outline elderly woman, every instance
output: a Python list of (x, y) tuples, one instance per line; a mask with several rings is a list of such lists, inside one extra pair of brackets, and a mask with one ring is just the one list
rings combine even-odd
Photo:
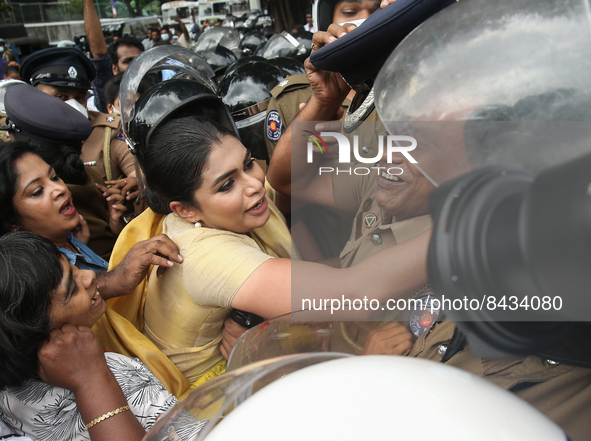
[[(146, 366), (138, 360), (113, 353), (104, 353), (90, 328), (105, 313), (106, 307), (98, 292), (95, 272), (87, 270), (81, 270), (70, 264), (51, 242), (30, 232), (19, 231), (0, 236), (0, 360), (0, 418), (15, 433), (26, 435), (35, 440), (81, 440), (90, 438), (95, 441), (117, 439), (140, 440), (160, 415), (177, 401), (154, 376)], [(193, 421), (193, 430), (199, 430), (203, 422)]]

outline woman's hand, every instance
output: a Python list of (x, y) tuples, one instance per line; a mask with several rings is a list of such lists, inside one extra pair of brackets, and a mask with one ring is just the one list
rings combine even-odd
[(83, 326), (76, 326), (67, 323), (62, 328), (51, 331), (49, 339), (40, 346), (38, 353), (39, 366), (38, 373), (43, 381), (48, 384), (70, 390), (75, 393), (82, 388), (88, 387), (90, 383), (99, 382), (112, 375), (106, 364), (104, 353), (97, 339), (91, 329)]
[[(88, 327), (66, 324), (60, 329), (52, 330), (49, 338), (40, 348), (38, 352), (39, 365), (38, 373), (42, 380), (51, 385), (64, 388), (73, 392), (77, 408), (82, 418), (83, 422), (87, 424), (112, 411), (128, 405), (126, 398), (119, 384), (108, 367), (101, 347), (93, 332)], [(109, 441), (115, 439), (122, 439), (130, 441), (139, 441), (145, 436), (145, 431), (133, 413), (125, 410), (92, 426), (89, 430), (92, 441)]]
[(146, 240), (139, 242), (133, 246), (120, 263), (112, 270), (97, 277), (97, 287), (103, 298), (107, 299), (128, 294), (133, 291), (142, 280), (146, 277), (151, 266), (155, 265), (159, 266), (156, 276), (161, 277), (166, 269), (173, 266), (175, 261), (177, 263), (182, 263), (183, 259), (176, 244), (166, 235), (162, 234)]
[(237, 341), (248, 328), (241, 326), (237, 323), (229, 316), (224, 322), (224, 326), (222, 332), (222, 340), (219, 345), (220, 351), (224, 359), (228, 360), (233, 348)]
[(83, 217), (82, 215), (78, 215), (80, 220), (79, 224), (72, 232), (74, 236), (84, 244), (88, 244), (90, 237), (90, 233), (87, 221)]

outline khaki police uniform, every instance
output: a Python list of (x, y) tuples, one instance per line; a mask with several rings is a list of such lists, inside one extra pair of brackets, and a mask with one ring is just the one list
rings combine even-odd
[(104, 185), (104, 182), (95, 170), (86, 167), (86, 171), (87, 177), (84, 185), (66, 184), (71, 193), (73, 201), (77, 211), (84, 217), (88, 224), (90, 232), (90, 239), (87, 245), (97, 254), (108, 261), (112, 250), (116, 240), (116, 235), (111, 231), (110, 224), (110, 214), (107, 202), (101, 191), (95, 186), (95, 182)]
[(268, 104), (267, 108), (265, 124), (265, 139), (268, 152), (270, 159), (280, 137), (291, 123), (299, 112), (299, 105), (308, 101), (312, 95), (312, 91), (306, 74), (299, 74), (290, 76), (283, 80), (274, 88), (270, 92), (272, 96)]
[[(466, 347), (449, 358), (446, 363), (477, 375), (513, 392), (531, 404), (563, 428), (573, 441), (588, 439), (588, 435), (591, 431), (591, 369), (556, 363), (536, 356), (490, 359), (480, 358)], [(333, 190), (337, 207), (350, 213), (356, 210), (350, 239), (341, 255), (342, 267), (349, 267), (388, 247), (412, 238), (431, 227), (430, 215), (426, 215), (392, 223), (392, 218), (381, 210), (375, 201), (376, 180), (374, 175), (364, 177), (350, 177), (346, 175), (333, 175)], [(441, 321), (434, 324), (418, 338), (409, 356), (441, 362), (454, 333), (455, 325), (448, 321)], [(571, 354), (576, 359), (577, 348), (588, 349), (589, 344), (566, 341), (559, 348), (561, 353)], [(424, 290), (421, 295), (433, 294), (431, 290)]]
[[(123, 178), (129, 176), (135, 176), (135, 172), (133, 156), (129, 150), (121, 134), (121, 124), (120, 117), (91, 111), (89, 117), (93, 130), (88, 139), (83, 143), (81, 157), (82, 162), (87, 163), (95, 161), (96, 165), (89, 166), (98, 173), (103, 180), (111, 180)], [(105, 167), (105, 157), (110, 157), (109, 167)], [(110, 166), (110, 174), (108, 169)]]
[[(591, 431), (591, 369), (556, 363), (536, 356), (488, 359), (478, 357), (467, 347), (450, 358), (446, 364), (460, 368), (492, 382), (507, 390), (511, 391), (535, 407), (559, 425), (573, 441), (587, 440)], [(451, 322), (440, 322), (435, 324), (417, 340), (409, 356), (428, 359), (440, 362), (445, 354), (456, 326)], [(572, 353), (578, 350), (567, 342), (560, 347)]]
[[(271, 90), (271, 97), (268, 103), (264, 130), (264, 134), (268, 152), (270, 158), (281, 136), (300, 111), (299, 107), (301, 103), (306, 103), (313, 94), (306, 74), (298, 74), (287, 77)], [(292, 224), (301, 219), (312, 235), (319, 249), (327, 259), (338, 255), (344, 244), (350, 230), (350, 216), (345, 217), (340, 214), (328, 209), (309, 205), (292, 214)], [(347, 98), (342, 105), (348, 106), (350, 102)], [(294, 237), (295, 244), (299, 241), (298, 237)]]
[[(335, 201), (338, 211), (354, 215), (353, 225), (348, 240), (340, 255), (342, 268), (349, 267), (383, 250), (416, 236), (432, 227), (432, 221), (430, 215), (424, 215), (392, 223), (392, 216), (382, 210), (375, 200), (377, 171), (372, 169), (370, 174), (365, 176), (359, 176), (344, 174), (333, 174), (333, 191)], [(351, 166), (371, 167), (371, 164), (362, 164), (356, 163)]]

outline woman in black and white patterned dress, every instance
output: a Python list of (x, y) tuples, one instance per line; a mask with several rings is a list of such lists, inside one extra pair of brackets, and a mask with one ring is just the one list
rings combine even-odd
[[(0, 237), (0, 418), (9, 427), (11, 432), (38, 440), (140, 440), (160, 415), (175, 404), (176, 400), (140, 360), (113, 353), (104, 353), (90, 328), (104, 314), (106, 306), (96, 289), (96, 274), (92, 271), (81, 270), (70, 264), (51, 242), (32, 233), (19, 231)], [(193, 434), (206, 422), (193, 419), (191, 426)]]

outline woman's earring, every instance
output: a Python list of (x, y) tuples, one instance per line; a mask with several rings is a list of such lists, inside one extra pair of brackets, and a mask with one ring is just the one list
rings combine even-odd
[(200, 222), (195, 222), (194, 227), (196, 228), (200, 228), (202, 226)]

